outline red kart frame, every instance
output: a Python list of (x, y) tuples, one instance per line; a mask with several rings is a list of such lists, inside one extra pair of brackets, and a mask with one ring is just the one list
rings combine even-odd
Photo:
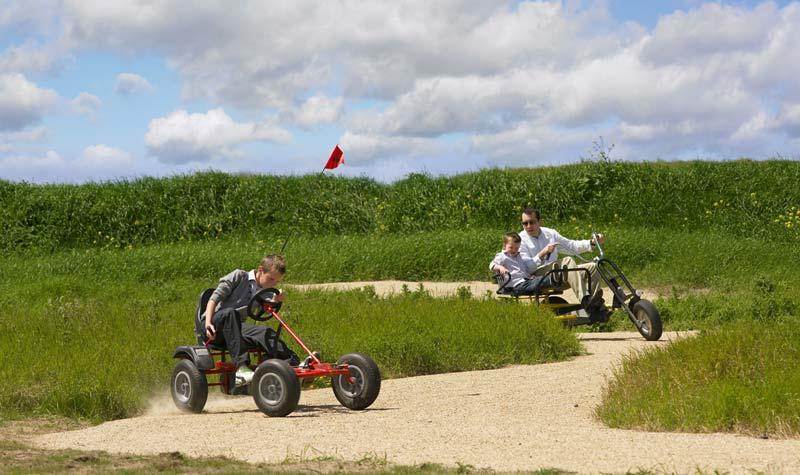
[[(315, 354), (269, 304), (264, 303), (263, 307), (264, 311), (269, 314), (279, 322), (278, 328), (284, 328), (298, 345), (307, 353), (311, 360), (307, 367), (293, 367), (296, 376), (300, 379), (322, 377), (345, 376), (350, 384), (354, 384), (354, 379), (351, 374), (347, 363), (336, 365), (330, 363), (322, 362)], [(231, 362), (225, 361), (226, 350), (214, 350), (208, 347), (214, 340), (210, 339), (204, 343), (214, 361), (214, 368), (203, 372), (207, 375), (214, 374), (227, 375), (236, 371), (235, 365)], [(226, 377), (220, 377), (219, 382), (213, 383), (209, 382), (207, 386), (221, 386), (226, 394), (232, 394), (234, 387), (230, 387), (230, 379)], [(247, 350), (257, 357), (257, 364), (249, 364), (252, 370), (265, 360), (265, 353), (261, 348)]]

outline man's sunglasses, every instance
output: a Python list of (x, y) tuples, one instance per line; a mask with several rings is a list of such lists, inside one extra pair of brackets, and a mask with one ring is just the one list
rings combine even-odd
[(522, 221), (522, 225), (531, 225), (536, 224), (539, 222), (537, 221)]

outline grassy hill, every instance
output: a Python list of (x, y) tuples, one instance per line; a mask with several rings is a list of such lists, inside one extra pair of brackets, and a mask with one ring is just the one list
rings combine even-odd
[(289, 228), (298, 235), (402, 233), (480, 228), (516, 229), (520, 209), (528, 206), (541, 207), (548, 224), (591, 224), (601, 227), (611, 224), (684, 229), (715, 229), (765, 239), (797, 239), (800, 235), (800, 162), (778, 160), (759, 162), (743, 160), (730, 162), (630, 163), (596, 162), (531, 169), (494, 169), (448, 177), (433, 177), (416, 174), (388, 186), (365, 178), (249, 176), (215, 173), (78, 185), (38, 185), (0, 181), (0, 249), (84, 247), (123, 247), (144, 244), (210, 240), (232, 235), (259, 240), (265, 235), (285, 236)]

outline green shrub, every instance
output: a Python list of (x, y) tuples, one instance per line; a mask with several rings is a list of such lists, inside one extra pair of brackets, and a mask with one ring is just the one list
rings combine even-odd
[(283, 238), (291, 229), (295, 236), (401, 233), (482, 228), (505, 230), (518, 228), (519, 211), (525, 206), (541, 207), (546, 223), (563, 225), (578, 222), (603, 227), (610, 225), (687, 230), (712, 230), (761, 239), (798, 240), (800, 230), (800, 162), (779, 160), (759, 161), (653, 163), (629, 163), (606, 161), (530, 169), (491, 169), (444, 178), (415, 174), (388, 186), (368, 179), (325, 176), (278, 176), (232, 175), (216, 172), (166, 178), (77, 185), (38, 185), (0, 181), (0, 249), (83, 247), (124, 247), (143, 244), (214, 240), (232, 235), (255, 240), (266, 234)]

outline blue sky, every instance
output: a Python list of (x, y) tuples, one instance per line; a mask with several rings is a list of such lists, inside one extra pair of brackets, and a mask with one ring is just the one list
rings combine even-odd
[(319, 172), (335, 143), (343, 148), (347, 165), (331, 173), (393, 181), (413, 172), (452, 174), (488, 167), (543, 166), (592, 158), (599, 137), (619, 161), (796, 157), (800, 134), (800, 52), (800, 4), (793, 2), (611, 1), (471, 1), (467, 0), (364, 2), (346, 0), (319, 2), (204, 2), (189, 9), (180, 1), (33, 0), (0, 2), (0, 179), (37, 182), (82, 182), (171, 175), (209, 169), (233, 172), (286, 174)]

